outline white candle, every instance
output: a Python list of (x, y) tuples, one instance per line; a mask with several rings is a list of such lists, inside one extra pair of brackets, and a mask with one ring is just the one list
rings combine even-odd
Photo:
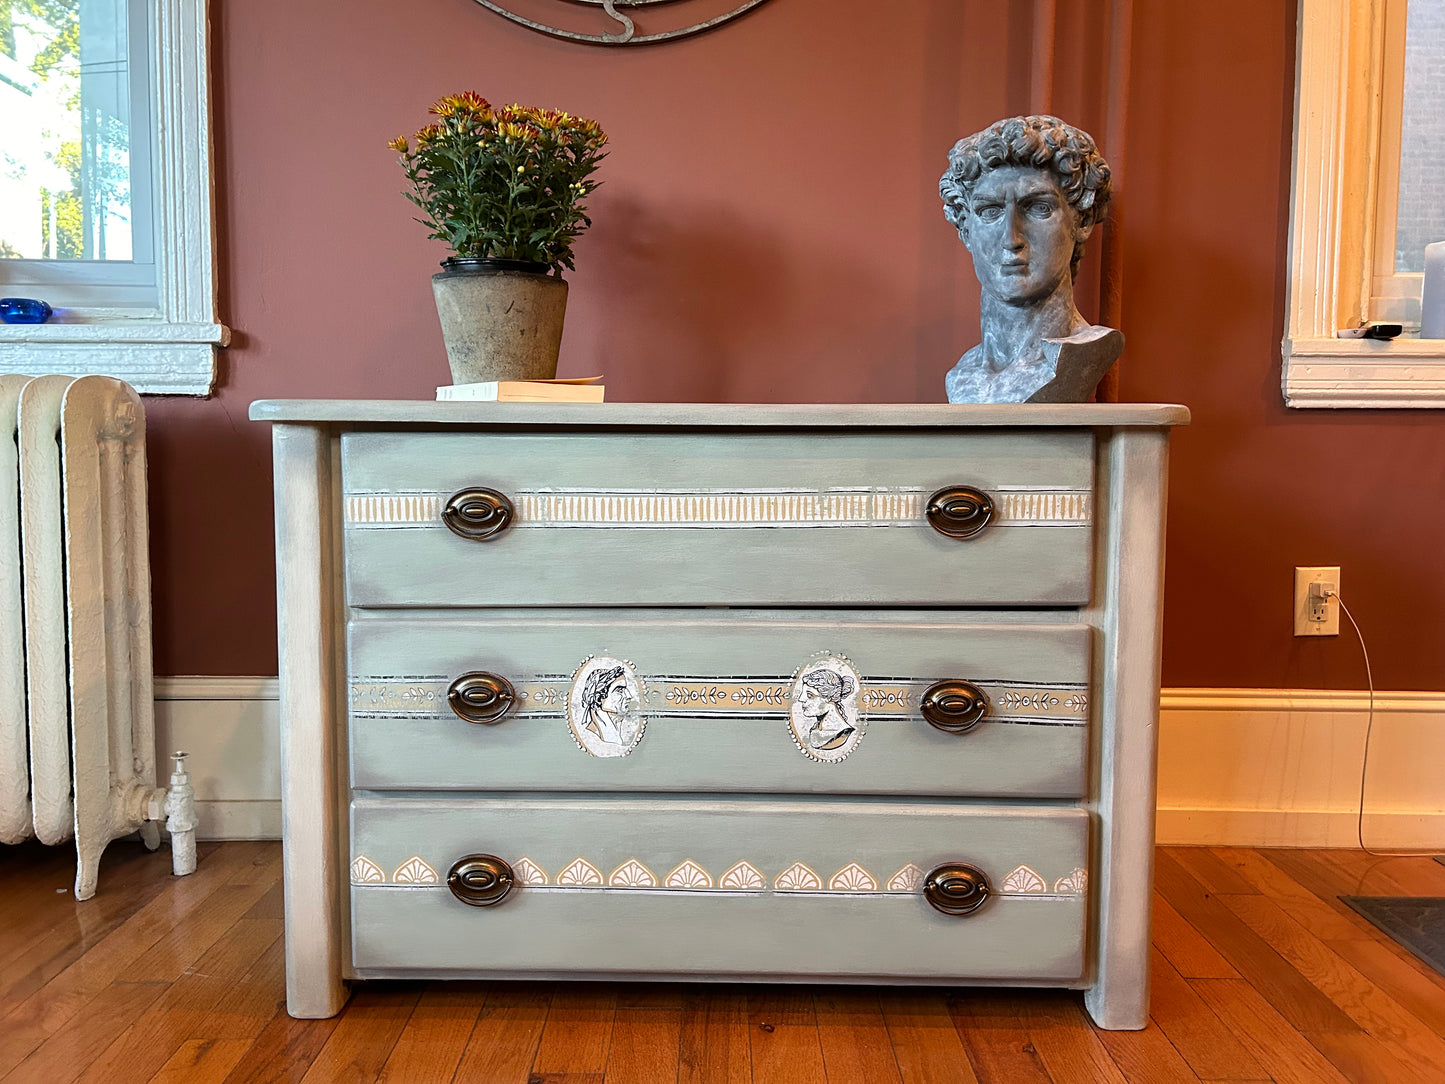
[(1426, 245), (1421, 311), (1421, 337), (1431, 339), (1445, 339), (1445, 241)]

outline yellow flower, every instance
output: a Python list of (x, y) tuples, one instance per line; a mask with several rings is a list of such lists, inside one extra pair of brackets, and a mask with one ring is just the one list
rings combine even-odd
[(505, 139), (520, 142), (527, 142), (534, 141), (539, 134), (538, 129), (528, 123), (519, 123), (509, 120), (503, 120), (497, 126), (498, 133)]
[(429, 124), (416, 133), (415, 137), (419, 148), (420, 147), (434, 140), (441, 134), (442, 130), (438, 124)]
[(472, 91), (465, 91), (442, 97), (429, 110), (434, 115), (445, 118), (460, 114), (473, 116), (485, 119), (491, 115), (491, 106), (484, 98)]
[(402, 153), (406, 153), (409, 148), (407, 139), (403, 136), (398, 136), (392, 140), (387, 144), (390, 148)]

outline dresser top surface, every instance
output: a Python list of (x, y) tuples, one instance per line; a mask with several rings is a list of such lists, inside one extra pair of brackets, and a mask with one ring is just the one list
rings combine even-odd
[(743, 404), (436, 402), (421, 400), (374, 400), (278, 399), (252, 402), (250, 419), (267, 422), (376, 426), (505, 426), (650, 427), (654, 426), (709, 427), (825, 428), (1120, 427), (1167, 427), (1189, 424), (1189, 409), (1173, 404)]

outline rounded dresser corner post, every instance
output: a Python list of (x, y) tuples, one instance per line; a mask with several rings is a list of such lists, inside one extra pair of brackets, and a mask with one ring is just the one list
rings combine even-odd
[(1101, 632), (1096, 649), (1097, 727), (1091, 805), (1095, 818), (1092, 891), (1092, 945), (1094, 985), (1085, 992), (1085, 1007), (1097, 1025), (1108, 1030), (1138, 1030), (1148, 1025), (1162, 602), (1169, 429), (1165, 426), (1106, 429), (1100, 436), (1097, 500), (1104, 528), (1097, 540), (1096, 601), (1085, 614)]
[(338, 1012), (348, 996), (342, 977), (342, 870), (338, 828), (346, 810), (338, 783), (338, 734), (342, 710), (336, 676), (339, 620), (338, 571), (334, 555), (340, 514), (335, 506), (331, 432), (327, 425), (283, 423), (273, 426), (274, 484), (278, 606), (278, 659), (282, 793), (287, 1011), (297, 1018), (326, 1018)]

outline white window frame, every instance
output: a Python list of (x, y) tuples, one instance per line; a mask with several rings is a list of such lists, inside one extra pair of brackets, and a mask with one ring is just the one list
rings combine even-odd
[(30, 374), (107, 375), (123, 378), (143, 394), (208, 396), (216, 380), (216, 350), (229, 343), (230, 330), (218, 322), (211, 156), (207, 0), (155, 0), (151, 43), (152, 86), (151, 119), (152, 184), (159, 197), (155, 201), (155, 261), (158, 311), (140, 317), (121, 309), (69, 309), (70, 322), (35, 325), (0, 325), (0, 371)]
[(1382, 197), (1382, 176), (1395, 173), (1396, 165), (1381, 169), (1385, 156), (1399, 157), (1399, 119), (1385, 109), (1398, 110), (1400, 95), (1385, 86), (1396, 66), (1386, 62), (1391, 26), (1386, 23), (1395, 0), (1299, 0), (1296, 110), (1286, 331), (1283, 347), (1282, 389), (1288, 407), (1445, 408), (1445, 341), (1410, 338), (1382, 341), (1336, 338), (1337, 328), (1356, 326), (1368, 317), (1376, 283), (1377, 226), (1383, 199), (1393, 206), (1394, 192)]

